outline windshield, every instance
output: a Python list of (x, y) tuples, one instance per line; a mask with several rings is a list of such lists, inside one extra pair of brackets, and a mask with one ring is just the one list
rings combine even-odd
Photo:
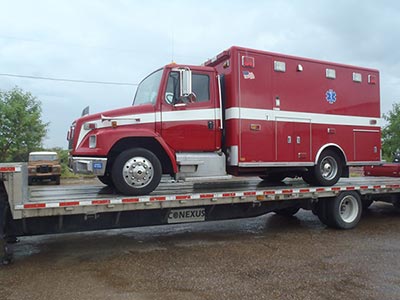
[(139, 85), (137, 89), (135, 97), (133, 103), (134, 106), (137, 106), (145, 104), (155, 104), (157, 97), (161, 79), (162, 75), (163, 69), (161, 69), (154, 72), (144, 79)]
[(29, 161), (56, 161), (58, 159), (56, 154), (52, 155), (53, 154), (49, 154), (47, 155), (30, 155), (29, 157)]

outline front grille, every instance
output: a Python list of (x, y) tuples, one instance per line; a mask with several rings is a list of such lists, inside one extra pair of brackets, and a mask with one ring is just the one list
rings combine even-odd
[(52, 171), (52, 166), (44, 165), (40, 165), (42, 166), (37, 166), (36, 171), (38, 173), (51, 173)]

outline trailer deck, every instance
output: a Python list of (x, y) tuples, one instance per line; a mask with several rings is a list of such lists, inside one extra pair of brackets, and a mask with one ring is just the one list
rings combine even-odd
[(400, 182), (398, 178), (380, 177), (353, 177), (340, 180), (336, 185), (328, 187), (309, 186), (302, 181), (289, 179), (277, 184), (268, 183), (257, 178), (236, 178), (211, 182), (196, 183), (192, 182), (173, 182), (165, 179), (154, 192), (146, 196), (126, 196), (118, 194), (111, 188), (100, 184), (87, 185), (35, 186), (27, 186), (26, 164), (8, 165), (0, 164), (0, 233), (6, 243), (5, 253), (11, 249), (9, 242), (15, 241), (18, 236), (72, 232), (191, 222), (195, 222), (253, 217), (272, 212), (287, 215), (293, 215), (301, 208), (313, 211), (324, 224), (335, 228), (348, 229), (355, 227), (360, 220), (362, 207), (368, 207), (373, 201), (380, 200), (398, 205), (400, 193)]

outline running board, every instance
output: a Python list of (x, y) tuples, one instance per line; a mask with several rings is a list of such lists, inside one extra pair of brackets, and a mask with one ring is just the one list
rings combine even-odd
[(201, 177), (188, 177), (184, 179), (184, 181), (189, 182), (199, 182), (204, 181), (221, 180), (228, 180), (232, 179), (232, 175), (219, 175), (221, 176), (217, 176)]

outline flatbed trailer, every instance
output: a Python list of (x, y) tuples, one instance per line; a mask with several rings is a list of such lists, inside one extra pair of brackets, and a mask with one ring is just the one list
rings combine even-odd
[(113, 229), (143, 226), (220, 220), (253, 217), (272, 212), (289, 216), (293, 215), (301, 208), (313, 211), (323, 223), (330, 227), (341, 229), (350, 229), (355, 227), (359, 222), (363, 208), (367, 208), (373, 201), (384, 201), (399, 206), (400, 184), (399, 178), (353, 177), (341, 180), (333, 187), (316, 187), (307, 185), (301, 180), (291, 180), (273, 184), (254, 178), (237, 178), (209, 183), (175, 182), (164, 180), (152, 194), (145, 196), (125, 196), (118, 194), (111, 188), (102, 184), (92, 185), (28, 186), (27, 165), (23, 163), (0, 164), (0, 234), (3, 252), (2, 263), (7, 264), (12, 261), (14, 244), (18, 237), (35, 235)]

